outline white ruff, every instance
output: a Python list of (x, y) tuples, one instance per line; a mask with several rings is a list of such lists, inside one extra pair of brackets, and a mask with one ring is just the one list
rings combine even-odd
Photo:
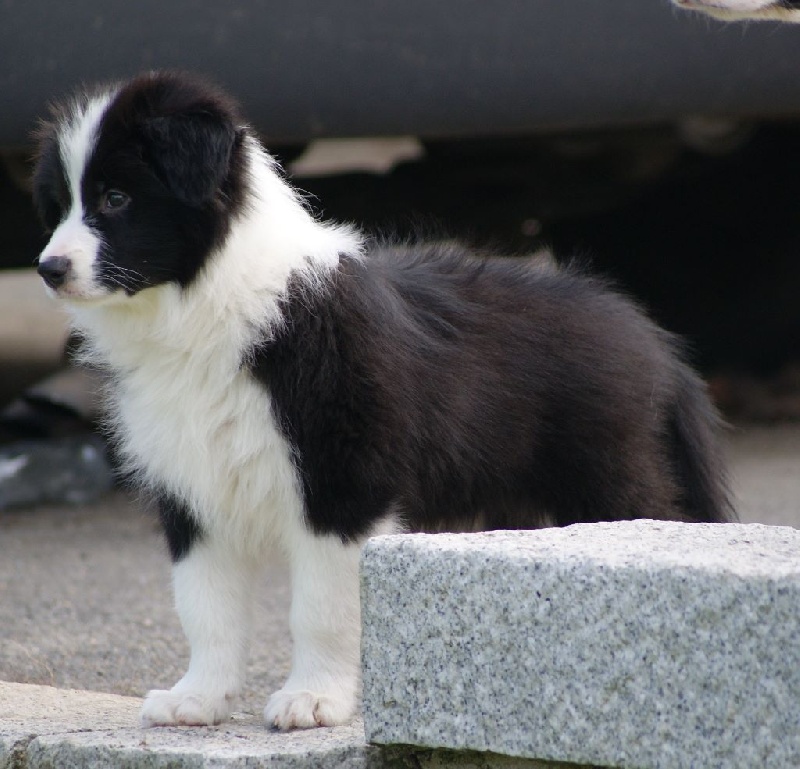
[(267, 391), (253, 379), (243, 362), (248, 349), (281, 321), (277, 305), (291, 274), (302, 273), (312, 285), (337, 264), (341, 253), (359, 254), (361, 241), (351, 229), (324, 225), (314, 220), (275, 171), (273, 162), (254, 140), (249, 140), (252, 200), (240, 219), (235, 221), (222, 249), (210, 255), (205, 269), (186, 290), (170, 284), (147, 289), (129, 298), (121, 291), (96, 302), (68, 302), (76, 325), (90, 342), (89, 358), (109, 368), (115, 374), (110, 407), (123, 459), (145, 484), (163, 488), (186, 502), (206, 531), (236, 547), (260, 549), (275, 543), (289, 549), (302, 522), (302, 505), (288, 444), (276, 428)]

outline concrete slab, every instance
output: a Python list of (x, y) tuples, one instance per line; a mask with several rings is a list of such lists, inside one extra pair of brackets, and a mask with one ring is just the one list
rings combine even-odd
[(333, 729), (321, 729), (285, 734), (268, 730), (260, 719), (241, 715), (224, 725), (212, 728), (168, 728), (142, 729), (135, 726), (141, 701), (137, 698), (22, 684), (0, 683), (0, 769), (37, 769), (47, 767), (91, 769), (98, 767), (132, 768), (169, 767), (173, 769), (241, 769), (267, 765), (284, 769), (342, 767), (346, 769), (362, 769), (376, 750), (365, 745), (362, 722)]
[(800, 645), (797, 641), (797, 610), (800, 605), (800, 530), (758, 525), (706, 525), (638, 521), (526, 532), (496, 532), (479, 535), (425, 535), (376, 538), (367, 545), (362, 562), (364, 713), (367, 739), (382, 744), (406, 744), (497, 752), (507, 755), (641, 769), (800, 767), (800, 734), (796, 709), (800, 698)]

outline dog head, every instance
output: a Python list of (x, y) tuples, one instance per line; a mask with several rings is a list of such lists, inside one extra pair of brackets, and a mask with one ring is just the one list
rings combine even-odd
[(246, 199), (245, 129), (241, 127), (236, 106), (219, 91), (194, 77), (168, 73), (144, 75), (126, 84), (80, 95), (53, 109), (51, 118), (38, 132), (38, 154), (34, 176), (34, 200), (43, 221), (52, 234), (38, 261), (38, 270), (49, 288), (61, 298), (82, 302), (132, 296), (149, 287), (165, 283), (190, 284), (214, 249), (220, 245)]

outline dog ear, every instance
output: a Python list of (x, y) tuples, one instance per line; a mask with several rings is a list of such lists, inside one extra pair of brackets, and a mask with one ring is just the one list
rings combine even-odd
[(145, 121), (142, 128), (148, 159), (152, 164), (160, 178), (179, 199), (188, 204), (197, 206), (214, 200), (228, 176), (237, 135), (236, 127), (227, 115), (210, 110), (197, 110), (150, 118)]

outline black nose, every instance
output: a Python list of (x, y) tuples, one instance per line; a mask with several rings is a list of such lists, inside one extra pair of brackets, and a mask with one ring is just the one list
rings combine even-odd
[(68, 257), (56, 256), (40, 260), (37, 270), (48, 286), (54, 289), (59, 288), (65, 281), (68, 273), (71, 267), (71, 261)]

